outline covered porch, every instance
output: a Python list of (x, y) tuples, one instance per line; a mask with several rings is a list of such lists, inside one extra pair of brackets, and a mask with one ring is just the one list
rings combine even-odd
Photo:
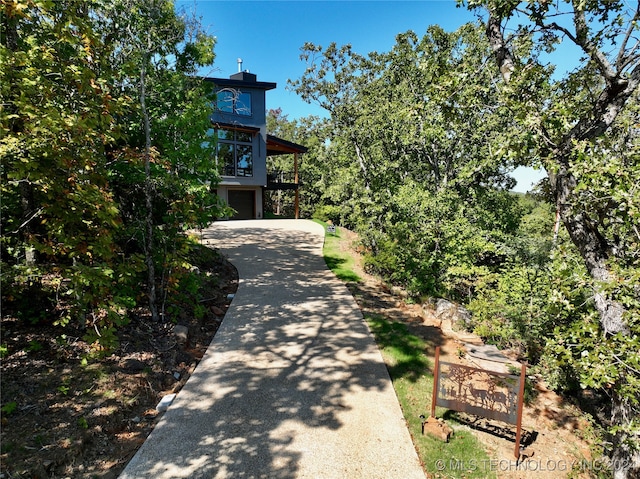
[(267, 171), (267, 183), (263, 190), (268, 191), (280, 191), (294, 190), (294, 218), (299, 219), (299, 188), (300, 184), (299, 175), (299, 155), (305, 153), (308, 149), (301, 145), (267, 134), (267, 157), (283, 155), (293, 155), (293, 171), (289, 170)]

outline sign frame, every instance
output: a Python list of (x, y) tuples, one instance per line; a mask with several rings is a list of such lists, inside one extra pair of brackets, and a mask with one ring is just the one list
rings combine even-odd
[[(467, 413), (516, 425), (516, 432), (514, 456), (519, 459), (521, 453), (520, 448), (522, 433), (521, 423), (524, 403), (524, 391), (526, 376), (526, 364), (521, 364), (520, 375), (500, 373), (448, 362), (440, 361), (440, 346), (436, 346), (431, 416), (435, 417), (435, 410), (436, 406), (444, 407), (451, 410)], [(479, 382), (483, 385), (487, 384), (486, 390), (476, 386)]]

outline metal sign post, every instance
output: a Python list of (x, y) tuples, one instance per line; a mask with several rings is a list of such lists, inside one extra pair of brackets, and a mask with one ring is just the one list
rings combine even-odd
[(514, 454), (516, 458), (520, 457), (521, 428), (522, 417), (524, 402), (524, 397), (526, 374), (526, 364), (521, 364), (520, 380), (518, 398), (517, 428), (516, 433), (516, 441)]

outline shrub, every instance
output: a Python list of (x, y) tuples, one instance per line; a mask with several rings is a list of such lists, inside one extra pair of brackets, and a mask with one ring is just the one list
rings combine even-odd
[(330, 221), (335, 224), (341, 224), (341, 215), (342, 209), (340, 206), (332, 205), (321, 205), (316, 208), (313, 214), (312, 218), (325, 222), (329, 222)]

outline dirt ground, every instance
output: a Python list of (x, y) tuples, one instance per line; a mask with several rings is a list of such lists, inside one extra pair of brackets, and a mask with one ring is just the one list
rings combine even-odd
[[(0, 479), (85, 478), (113, 479), (117, 477), (153, 428), (159, 418), (156, 406), (164, 395), (179, 391), (188, 378), (213, 338), (230, 302), (227, 296), (237, 290), (237, 270), (219, 255), (206, 254), (198, 265), (203, 281), (200, 304), (206, 307), (201, 320), (194, 319), (194, 304), (185, 304), (172, 321), (153, 323), (144, 311), (133, 312), (130, 323), (118, 332), (120, 347), (101, 360), (83, 359), (91, 354), (90, 345), (82, 340), (83, 332), (68, 329), (62, 330), (45, 321), (34, 325), (26, 321), (19, 321), (10, 314), (10, 308), (3, 307), (1, 343), (4, 349), (1, 365), (2, 421), (0, 467)], [(188, 327), (188, 341), (184, 345), (174, 331), (176, 325)]]
[[(215, 334), (237, 285), (237, 274), (234, 267), (219, 258), (200, 265), (200, 273), (208, 278), (201, 293), (206, 309), (204, 318), (196, 321), (186, 308), (176, 322), (189, 329), (189, 342), (181, 345), (173, 331), (174, 323), (153, 323), (142, 313), (134, 317), (127, 327), (120, 331), (120, 349), (99, 361), (84, 361), (91, 347), (80, 339), (82, 333), (61, 332), (50, 324), (30, 325), (3, 313), (1, 344), (7, 348), (2, 357), (2, 421), (0, 467), (0, 479), (27, 478), (116, 478), (158, 421), (159, 413), (154, 409), (162, 396), (180, 390), (204, 353)], [(567, 477), (567, 471), (558, 470), (563, 461), (590, 460), (589, 445), (582, 438), (587, 427), (577, 410), (539, 383), (537, 399), (525, 410), (523, 425), (525, 431), (537, 433), (530, 447), (532, 472), (514, 471), (508, 460), (513, 458), (513, 443), (492, 433), (471, 429), (486, 446), (489, 456), (496, 459), (495, 469), (501, 479)], [(464, 361), (457, 355), (462, 340), (457, 334), (444, 328), (428, 308), (405, 302), (402, 297), (359, 269), (364, 282), (349, 285), (363, 311), (380, 314), (410, 326), (412, 332), (428, 339), (436, 336), (442, 347), (443, 360)], [(343, 248), (351, 250), (354, 238), (348, 235), (343, 242)]]

